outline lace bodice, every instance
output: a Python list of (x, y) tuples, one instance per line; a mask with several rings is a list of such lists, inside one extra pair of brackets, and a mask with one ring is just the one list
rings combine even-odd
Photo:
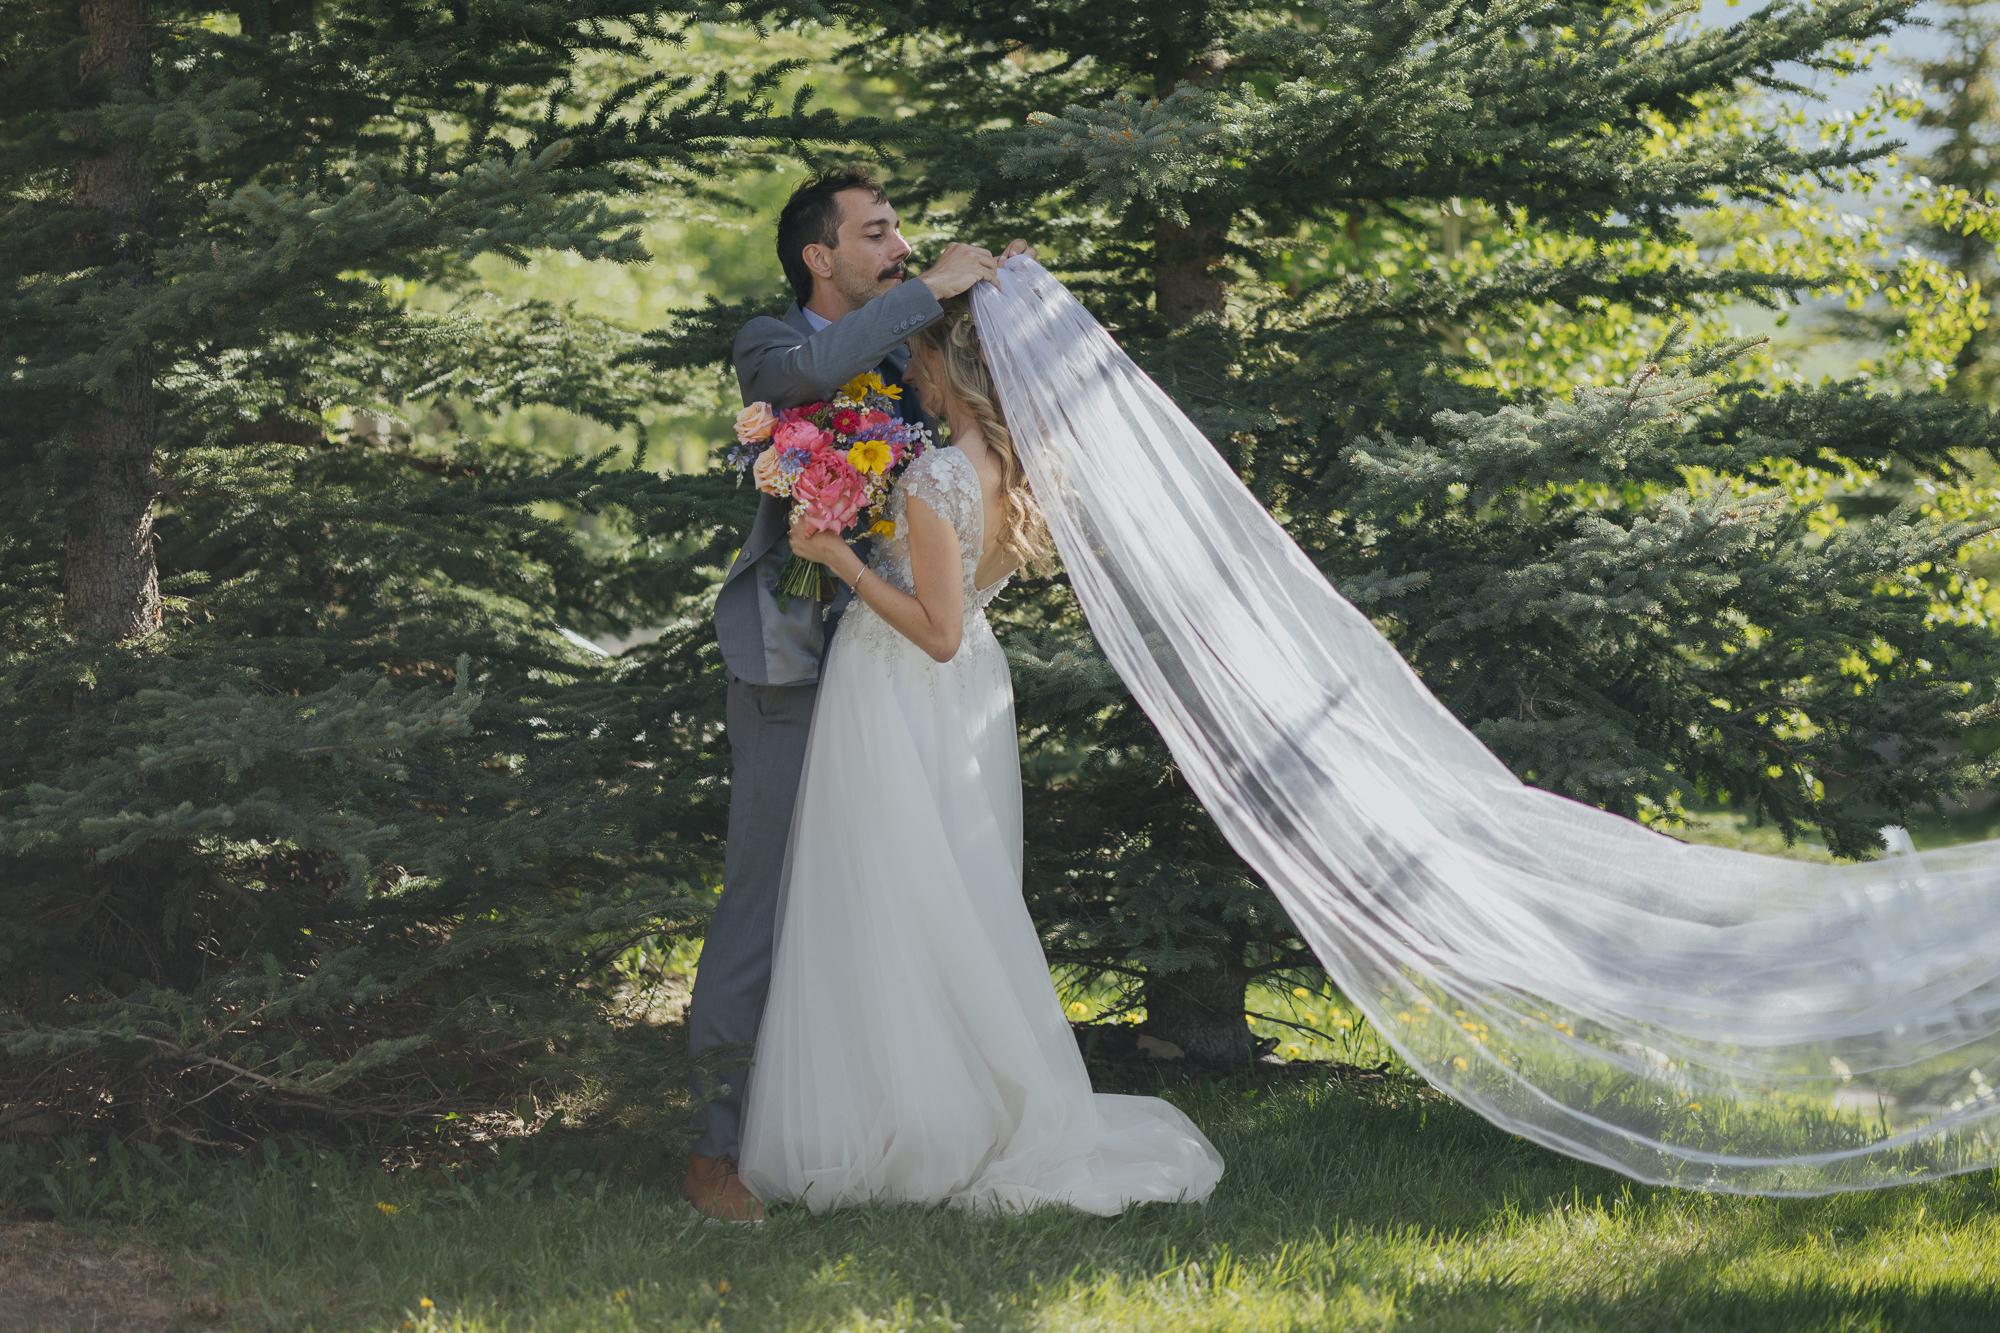
[[(960, 545), (965, 617), (968, 631), (975, 621), (984, 621), (986, 607), (1011, 578), (1011, 572), (982, 589), (974, 587), (976, 568), (984, 542), (983, 488), (975, 464), (955, 447), (932, 445), (900, 475), (887, 501), (887, 517), (896, 525), (894, 534), (874, 544), (868, 566), (880, 578), (904, 592), (915, 595), (907, 513), (908, 498), (915, 494), (952, 525)], [(869, 628), (894, 636), (897, 632), (869, 611), (864, 603), (855, 603), (847, 614), (873, 623)]]
[(888, 516), (897, 526), (894, 535), (877, 547), (869, 564), (876, 574), (905, 592), (915, 593), (908, 532), (907, 507), (909, 496), (916, 495), (953, 525), (960, 546), (967, 615), (982, 610), (1012, 577), (1006, 574), (984, 589), (974, 588), (976, 568), (984, 542), (983, 489), (974, 463), (954, 446), (932, 446), (905, 470), (888, 498)]

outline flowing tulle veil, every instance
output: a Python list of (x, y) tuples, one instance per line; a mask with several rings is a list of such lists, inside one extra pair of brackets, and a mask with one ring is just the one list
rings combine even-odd
[(1833, 866), (1684, 843), (1621, 817), (1523, 783), (1434, 698), (1389, 642), (1329, 584), (1184, 415), (1041, 264), (1019, 256), (974, 289), (973, 312), (1018, 453), (1092, 632), (1230, 842), (1269, 887), (1338, 986), (1424, 1078), (1508, 1131), (1649, 1182), (1744, 1193), (1798, 1195), (1878, 1187), (2000, 1164), (2000, 1103), (1987, 1079), (2000, 1074), (2000, 839)]

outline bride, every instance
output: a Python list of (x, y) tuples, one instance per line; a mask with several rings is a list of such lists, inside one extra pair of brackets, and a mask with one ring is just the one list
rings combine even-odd
[(1139, 1202), (1205, 1200), (1223, 1174), (1222, 1157), (1184, 1113), (1158, 1097), (1094, 1093), (1022, 895), (1021, 777), (1009, 670), (984, 608), (1018, 570), (1048, 553), (1047, 540), (983, 357), (968, 297), (944, 301), (945, 315), (913, 338), (906, 378), (949, 428), (950, 443), (926, 450), (900, 477), (888, 503), (895, 531), (866, 565), (837, 534), (793, 526), (790, 547), (852, 585), (855, 596), (826, 651), (779, 892), (770, 987), (747, 1077), (739, 1177), (761, 1202), (800, 1201), (812, 1212), (871, 1201), (935, 1203), (979, 1211), (1018, 1211), (1055, 1203), (1108, 1216)]
[(1019, 782), (1007, 674), (982, 608), (1023, 553), (1029, 497), (1097, 643), (1163, 738), (1182, 776), (1372, 1030), (1426, 1080), (1509, 1132), (1648, 1182), (1735, 1193), (1802, 1195), (1878, 1188), (2000, 1166), (2000, 932), (2000, 838), (1918, 851), (1893, 827), (1884, 859), (1825, 865), (1688, 842), (1523, 782), (1442, 705), (1365, 614), (1340, 595), (1175, 404), (1031, 255), (1015, 255), (921, 354), (924, 385), (951, 409), (958, 445), (918, 459), (899, 486), (897, 535), (872, 568), (825, 539), (817, 549), (861, 594), (831, 647), (797, 814), (770, 1001), (751, 1076), (743, 1174), (754, 1190), (813, 1204), (898, 1194), (982, 1206), (1058, 1198), (1106, 1212), (1136, 1198), (1201, 1198), (1221, 1173), (1215, 1152), (1177, 1110), (1155, 1099), (1091, 1096), (1020, 902)]

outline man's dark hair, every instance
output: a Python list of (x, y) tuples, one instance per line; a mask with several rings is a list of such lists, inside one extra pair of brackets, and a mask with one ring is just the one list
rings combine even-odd
[(795, 189), (780, 212), (777, 230), (777, 249), (783, 270), (802, 307), (812, 298), (814, 275), (802, 257), (803, 246), (813, 243), (837, 249), (841, 213), (837, 195), (846, 189), (861, 188), (871, 191), (875, 202), (886, 200), (885, 190), (865, 168), (849, 165), (820, 172)]

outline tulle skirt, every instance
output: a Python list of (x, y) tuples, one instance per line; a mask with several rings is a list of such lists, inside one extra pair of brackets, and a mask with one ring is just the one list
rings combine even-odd
[(858, 601), (850, 604), (824, 657), (780, 890), (771, 982), (747, 1080), (739, 1175), (763, 1202), (801, 1201), (813, 1212), (871, 1201), (938, 1203), (980, 1211), (1018, 1211), (1054, 1203), (1109, 1216), (1137, 1202), (1205, 1200), (1223, 1173), (1222, 1157), (1185, 1114), (1159, 1097), (1094, 1093), (1022, 896), (1021, 779), (1011, 683), (1006, 660), (983, 613), (973, 613), (956, 656), (941, 665)]

